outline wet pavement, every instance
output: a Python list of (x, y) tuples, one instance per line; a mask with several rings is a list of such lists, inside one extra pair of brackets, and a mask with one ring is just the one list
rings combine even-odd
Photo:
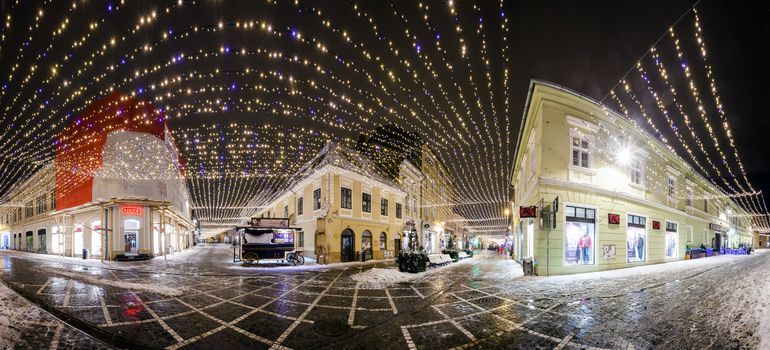
[(421, 349), (480, 348), (563, 349), (593, 348), (634, 349), (657, 348), (758, 348), (760, 312), (756, 312), (765, 282), (758, 282), (770, 267), (770, 253), (747, 256), (725, 256), (607, 272), (558, 277), (518, 277), (520, 268), (514, 261), (494, 255), (483, 255), (444, 267), (417, 281), (376, 288), (354, 281), (350, 276), (370, 268), (395, 268), (393, 262), (325, 266), (266, 268), (241, 267), (227, 260), (228, 246), (197, 247), (172, 261), (158, 260), (130, 265), (96, 263), (15, 253), (0, 253), (4, 266), (3, 282), (36, 303), (60, 310), (79, 328), (117, 347), (220, 349), (256, 348), (275, 349), (341, 348), (356, 349), (388, 348)]

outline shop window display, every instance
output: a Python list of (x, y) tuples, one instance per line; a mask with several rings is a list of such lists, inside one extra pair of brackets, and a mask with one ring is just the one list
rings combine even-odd
[(93, 221), (91, 227), (91, 255), (101, 255), (102, 242), (101, 241), (101, 221)]
[(570, 206), (566, 206), (566, 215), (564, 247), (564, 261), (566, 265), (581, 265), (594, 264), (595, 228), (595, 223), (596, 213), (595, 209), (585, 208)]
[(362, 235), (362, 251), (368, 252), (371, 253), (372, 247), (372, 237), (371, 232), (367, 231), (364, 231)]
[(678, 229), (678, 225), (676, 223), (666, 222), (665, 245), (665, 257), (670, 259), (677, 258)]
[(646, 218), (633, 215), (628, 215), (627, 242), (627, 262), (641, 262), (646, 260)]

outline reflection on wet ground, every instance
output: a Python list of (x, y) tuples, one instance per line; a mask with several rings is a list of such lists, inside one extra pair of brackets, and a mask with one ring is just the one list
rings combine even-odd
[[(723, 270), (739, 267), (759, 270), (768, 267), (765, 255), (725, 259), (702, 264), (674, 265), (664, 273), (656, 272), (573, 278), (512, 277), (520, 275), (520, 266), (508, 258), (484, 255), (445, 267), (422, 280), (373, 289), (352, 280), (349, 276), (370, 268), (394, 268), (392, 262), (291, 270), (250, 270), (242, 275), (233, 274), (230, 266), (205, 266), (206, 276), (195, 272), (166, 274), (155, 264), (133, 270), (83, 266), (76, 262), (45, 261), (17, 254), (4, 256), (4, 282), (38, 303), (51, 306), (82, 322), (86, 330), (119, 346), (175, 349), (180, 348), (455, 348), (693, 348), (707, 336), (712, 347), (728, 348), (749, 344), (757, 338), (733, 334), (701, 320), (704, 313), (688, 309), (719, 289), (704, 282), (729, 277)], [(746, 328), (751, 326), (751, 315), (744, 315)], [(181, 291), (179, 296), (168, 291)]]

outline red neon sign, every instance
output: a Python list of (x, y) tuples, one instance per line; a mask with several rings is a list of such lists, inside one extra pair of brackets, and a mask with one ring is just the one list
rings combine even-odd
[(123, 215), (128, 215), (139, 216), (143, 215), (143, 207), (139, 206), (124, 206), (120, 208)]

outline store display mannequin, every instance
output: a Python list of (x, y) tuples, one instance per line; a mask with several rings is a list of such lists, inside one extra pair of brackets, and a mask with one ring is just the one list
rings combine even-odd
[(582, 236), (580, 237), (579, 241), (578, 246), (580, 253), (580, 257), (583, 264), (587, 264), (590, 263), (590, 258), (589, 254), (591, 246), (591, 239), (587, 232), (584, 232)]

